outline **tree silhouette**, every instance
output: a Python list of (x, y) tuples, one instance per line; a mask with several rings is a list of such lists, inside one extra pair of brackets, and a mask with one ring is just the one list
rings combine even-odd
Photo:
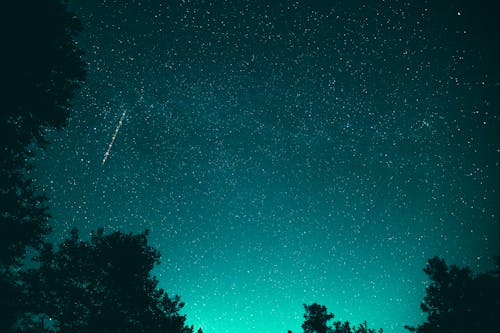
[(33, 147), (45, 144), (43, 136), (46, 130), (51, 127), (59, 128), (64, 125), (68, 116), (69, 102), (75, 91), (84, 77), (86, 67), (80, 58), (81, 53), (72, 39), (80, 31), (80, 22), (67, 11), (65, 3), (57, 0), (4, 1), (0, 6), (2, 37), (2, 51), (0, 57), (3, 67), (0, 79), (2, 108), (0, 115), (0, 323), (0, 331), (7, 332), (23, 310), (19, 301), (24, 286), (19, 280), (20, 263), (29, 247), (40, 248), (43, 236), (49, 232), (48, 217), (45, 196), (37, 194), (29, 175), (31, 166), (28, 161), (33, 155)]
[[(363, 323), (356, 327), (355, 325), (352, 329), (352, 332), (355, 333), (373, 333), (377, 332), (382, 333), (383, 331), (381, 328), (377, 331), (374, 329), (368, 328), (367, 323), (365, 320)], [(345, 329), (347, 328), (341, 328), (341, 330), (337, 332), (341, 332), (343, 333), (346, 332), (351, 332), (348, 330)], [(348, 326), (347, 329), (349, 329)]]
[(329, 328), (327, 324), (329, 320), (333, 319), (334, 315), (332, 313), (328, 313), (326, 307), (317, 303), (312, 303), (314, 304), (308, 305), (304, 304), (305, 313), (304, 316), (305, 321), (302, 325), (304, 333), (324, 333), (329, 332)]
[(34, 1), (7, 1), (8, 5), (2, 5), (2, 23), (5, 33), (3, 42), (6, 47), (2, 48), (2, 61), (4, 68), (1, 78), (2, 86), (2, 112), (0, 112), (0, 232), (0, 266), (8, 266), (18, 262), (23, 255), (27, 245), (35, 246), (40, 243), (41, 235), (48, 232), (46, 210), (44, 206), (44, 197), (36, 194), (27, 173), (30, 167), (27, 161), (32, 155), (33, 144), (45, 144), (44, 133), (47, 128), (54, 127), (58, 128), (64, 125), (68, 116), (70, 99), (84, 77), (84, 64), (80, 58), (81, 53), (72, 39), (80, 31), (80, 22), (67, 11), (64, 3), (56, 0)]
[(40, 267), (26, 272), (25, 279), (31, 287), (28, 300), (31, 313), (42, 317), (51, 318), (59, 332), (103, 332), (133, 332), (192, 333), (194, 328), (185, 326), (185, 316), (178, 313), (184, 305), (177, 296), (171, 298), (161, 289), (157, 289), (158, 282), (155, 277), (151, 277), (150, 272), (159, 261), (159, 252), (147, 245), (147, 232), (135, 235), (116, 232), (105, 236), (101, 228), (87, 241), (81, 241), (75, 228), (70, 238), (62, 243), (56, 252), (48, 244), (39, 256)]
[[(333, 314), (328, 312), (326, 307), (317, 303), (314, 303), (310, 305), (304, 305), (305, 312), (304, 317), (305, 320), (302, 326), (304, 333), (376, 333), (375, 329), (368, 328), (366, 321), (357, 327), (355, 326), (351, 327), (349, 322), (347, 321), (343, 323), (339, 321), (333, 322), (333, 326), (329, 326), (327, 322), (334, 318)], [(382, 333), (383, 329), (379, 329), (378, 332)]]
[(34, 140), (39, 143), (43, 142), (44, 130), (48, 127), (62, 127), (66, 122), (69, 111), (70, 101), (76, 89), (84, 78), (85, 66), (81, 58), (82, 52), (77, 47), (73, 38), (81, 31), (81, 23), (72, 13), (67, 12), (66, 1), (52, 0), (39, 1), (35, 0), (9, 1), (2, 5), (2, 21), (3, 35), (2, 62), (4, 66), (2, 74), (2, 112), (0, 116), (2, 143), (2, 154), (17, 154)]
[(454, 265), (448, 266), (443, 259), (435, 257), (430, 259), (424, 270), (431, 281), (426, 290), (426, 294), (420, 308), (427, 314), (427, 321), (416, 327), (405, 326), (408, 330), (420, 333), (447, 332), (476, 332), (481, 330), (497, 328), (496, 321), (500, 312), (500, 260), (496, 257), (496, 269), (492, 272), (474, 275), (469, 268), (460, 268)]

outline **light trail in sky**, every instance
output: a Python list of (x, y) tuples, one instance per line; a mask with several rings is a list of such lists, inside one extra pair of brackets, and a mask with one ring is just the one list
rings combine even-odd
[(107, 150), (104, 155), (102, 162), (102, 165), (104, 165), (110, 153), (110, 151), (113, 145), (120, 128), (122, 125), (124, 118), (126, 114), (127, 110), (125, 109), (119, 121), (115, 131), (112, 137), (112, 138), (111, 142), (110, 142)]

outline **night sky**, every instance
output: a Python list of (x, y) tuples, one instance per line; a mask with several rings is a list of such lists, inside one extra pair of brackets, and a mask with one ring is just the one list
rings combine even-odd
[[(303, 303), (321, 302), (341, 320), (357, 324), (366, 319), (370, 327), (383, 327), (386, 332), (403, 332), (403, 325), (423, 322), (419, 306), (425, 291), (426, 277), (422, 271), (427, 259), (438, 254), (451, 264), (468, 265), (478, 272), (492, 267), (491, 256), (500, 254), (500, 172), (500, 72), (497, 10), (489, 2), (471, 1), (281, 1), (170, 1), (72, 0), (69, 6), (83, 22), (84, 30), (78, 40), (88, 64), (88, 78), (75, 99), (67, 128), (49, 133), (51, 145), (37, 155), (35, 178), (50, 200), (54, 241), (63, 240), (76, 225), (84, 238), (97, 228), (137, 232), (150, 229), (150, 243), (161, 251), (162, 263), (154, 272), (168, 293), (181, 295), (189, 323), (209, 333), (301, 332)], [(101, 163), (123, 112), (127, 111), (105, 164)]]

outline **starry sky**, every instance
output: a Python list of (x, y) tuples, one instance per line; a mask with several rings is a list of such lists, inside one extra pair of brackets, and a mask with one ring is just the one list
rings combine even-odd
[[(478, 271), (491, 268), (491, 257), (500, 253), (499, 201), (500, 123), (500, 56), (495, 1), (431, 0), (276, 1), (252, 0), (231, 1), (71, 0), (69, 6), (83, 22), (84, 30), (77, 40), (88, 64), (88, 78), (74, 100), (68, 127), (47, 133), (51, 144), (37, 155), (35, 177), (42, 191), (50, 197), (54, 241), (61, 241), (75, 225), (86, 238), (95, 228), (139, 232), (149, 228), (151, 244), (162, 252), (162, 264), (153, 271), (168, 292), (182, 296), (189, 323), (207, 333), (300, 332), (304, 303), (321, 302), (339, 319), (357, 323), (366, 319), (371, 327), (383, 327), (386, 333), (403, 332), (403, 325), (422, 322), (419, 306), (427, 280), (422, 270), (427, 259), (437, 254), (453, 264), (468, 265)], [(127, 111), (105, 164), (101, 163), (123, 112)]]

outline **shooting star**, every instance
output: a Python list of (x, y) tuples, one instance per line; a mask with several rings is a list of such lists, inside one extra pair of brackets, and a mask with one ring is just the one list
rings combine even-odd
[(110, 153), (110, 151), (113, 145), (120, 128), (122, 125), (124, 118), (126, 114), (127, 110), (125, 109), (119, 121), (116, 129), (112, 137), (112, 139), (110, 143), (106, 152), (105, 153), (102, 161), (102, 165), (104, 165)]

